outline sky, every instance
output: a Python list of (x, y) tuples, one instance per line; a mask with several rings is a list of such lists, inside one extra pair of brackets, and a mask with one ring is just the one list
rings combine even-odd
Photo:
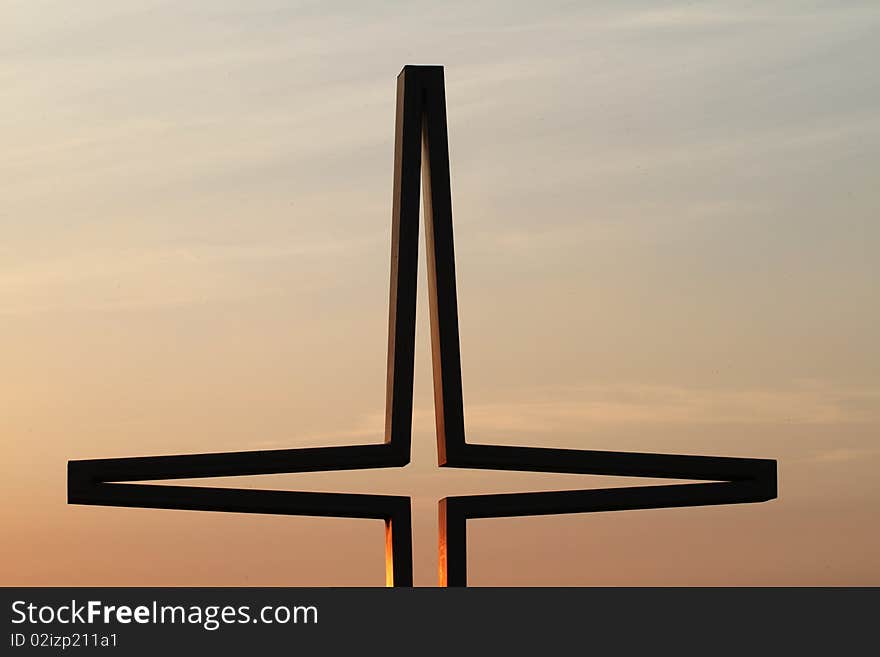
[[(874, 2), (385, 2), (13, 0), (0, 4), (0, 364), (1, 583), (7, 585), (383, 585), (384, 533), (382, 522), (66, 506), (67, 459), (382, 442), (384, 407), (395, 79), (405, 64), (445, 65), (467, 433), (471, 442), (774, 458), (779, 460), (780, 498), (767, 504), (470, 521), (469, 582), (482, 585), (880, 585), (880, 485), (880, 289), (880, 77), (880, 7)], [(416, 584), (436, 584), (437, 500), (447, 495), (640, 484), (620, 478), (437, 470), (423, 261), (418, 311), (413, 465), (400, 470), (268, 476), (192, 483), (413, 495)]]

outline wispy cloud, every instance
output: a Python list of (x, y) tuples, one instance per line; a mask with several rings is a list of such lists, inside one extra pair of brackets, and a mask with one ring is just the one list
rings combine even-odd
[(592, 385), (560, 389), (534, 391), (532, 399), (525, 395), (519, 401), (475, 404), (467, 407), (467, 424), (478, 429), (511, 432), (531, 432), (574, 431), (587, 425), (660, 424), (846, 424), (880, 421), (880, 389), (843, 387), (819, 383), (802, 383), (786, 388), (715, 389), (696, 387), (638, 385)]
[(814, 462), (820, 463), (833, 464), (846, 463), (866, 459), (873, 459), (880, 455), (880, 447), (869, 447), (865, 448), (837, 448), (819, 451), (807, 459)]
[[(275, 293), (277, 286), (270, 289), (253, 284), (254, 278), (241, 270), (253, 265), (270, 266), (306, 267), (317, 259), (363, 250), (374, 245), (374, 239), (338, 239), (311, 243), (234, 245), (184, 244), (170, 247), (86, 250), (6, 267), (0, 270), (0, 315), (17, 315), (76, 309), (96, 310), (171, 307), (194, 302), (233, 298), (251, 298)], [(309, 283), (301, 279), (299, 286)]]
[[(588, 385), (515, 391), (509, 401), (467, 403), (465, 410), (466, 427), (470, 433), (502, 434), (516, 436), (526, 434), (572, 434), (593, 426), (604, 427), (650, 425), (833, 425), (880, 424), (880, 388), (848, 386), (815, 381), (803, 381), (784, 387), (717, 389), (704, 387), (666, 386), (640, 384)], [(349, 430), (309, 436), (309, 443), (375, 435), (377, 427), (382, 427), (383, 415), (372, 412)], [(828, 460), (846, 460), (876, 449), (865, 450), (837, 449), (824, 453), (820, 458)], [(418, 407), (413, 411), (417, 423), (428, 426), (433, 422), (434, 407)]]

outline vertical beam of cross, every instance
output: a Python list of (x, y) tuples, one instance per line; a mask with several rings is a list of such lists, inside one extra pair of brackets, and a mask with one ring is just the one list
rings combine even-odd
[[(400, 425), (411, 422), (412, 392), (412, 364), (417, 270), (420, 180), (424, 190), (424, 213), (436, 426), (439, 463), (445, 464), (449, 452), (464, 444), (464, 423), (452, 212), (449, 154), (443, 67), (438, 66), (406, 66), (398, 76), (392, 236), (391, 293), (392, 314), (389, 329), (389, 398), (400, 399), (400, 404), (390, 404), (386, 422), (397, 427), (397, 408), (407, 417), (399, 419)], [(400, 367), (395, 357), (404, 344), (408, 358), (406, 371)], [(390, 393), (392, 381), (398, 386)]]

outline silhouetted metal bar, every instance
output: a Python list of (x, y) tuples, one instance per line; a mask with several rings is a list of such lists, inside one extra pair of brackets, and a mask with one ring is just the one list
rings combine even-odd
[(447, 467), (603, 475), (723, 481), (733, 481), (763, 479), (775, 481), (776, 461), (768, 459), (604, 451), (466, 444), (453, 461), (446, 463)]
[(134, 481), (309, 472), (403, 466), (410, 461), (386, 444), (371, 445), (253, 451), (80, 460), (70, 461), (68, 467), (70, 480), (83, 481)]
[(345, 518), (367, 518), (383, 520), (392, 518), (403, 506), (409, 507), (409, 498), (404, 496), (363, 495), (357, 494), (289, 491), (152, 484), (103, 483), (94, 485), (87, 490), (76, 492), (69, 498), (71, 503), (92, 505), (191, 510), (196, 511), (222, 511), (246, 513), (313, 516), (327, 516)]
[(421, 161), (420, 141), (422, 106), (421, 89), (410, 81), (405, 69), (398, 75), (395, 130), (391, 260), (386, 394), (386, 441), (395, 444), (404, 443), (407, 462), (409, 461), (411, 435), (418, 252), (420, 167)]
[(386, 586), (409, 587), (413, 586), (413, 570), (412, 527), (410, 498), (405, 497), (391, 517), (385, 519), (386, 541)]
[(446, 464), (451, 455), (464, 444), (465, 438), (454, 247), (448, 139), (443, 68), (438, 66), (426, 67), (406, 67), (405, 75), (414, 77), (423, 86), (424, 112), (422, 123), (423, 174), (427, 265), (430, 311), (435, 415), (439, 464)]

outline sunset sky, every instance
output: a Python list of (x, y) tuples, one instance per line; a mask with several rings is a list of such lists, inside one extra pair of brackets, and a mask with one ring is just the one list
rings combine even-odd
[[(469, 523), (470, 583), (478, 585), (789, 585), (880, 584), (880, 257), (880, 4), (867, 2), (407, 2), (16, 0), (0, 5), (0, 296), (1, 584), (15, 585), (381, 585), (385, 582), (382, 522), (66, 506), (67, 459), (381, 442), (383, 431), (395, 84), (405, 64), (445, 65), (467, 432), (472, 442), (776, 458), (781, 496), (769, 504), (479, 521)], [(647, 482), (586, 476), (437, 470), (423, 261), (417, 331), (414, 463), (405, 469), (199, 481), (224, 485), (413, 495), (416, 584), (436, 584), (437, 498), (458, 494), (599, 487)]]

